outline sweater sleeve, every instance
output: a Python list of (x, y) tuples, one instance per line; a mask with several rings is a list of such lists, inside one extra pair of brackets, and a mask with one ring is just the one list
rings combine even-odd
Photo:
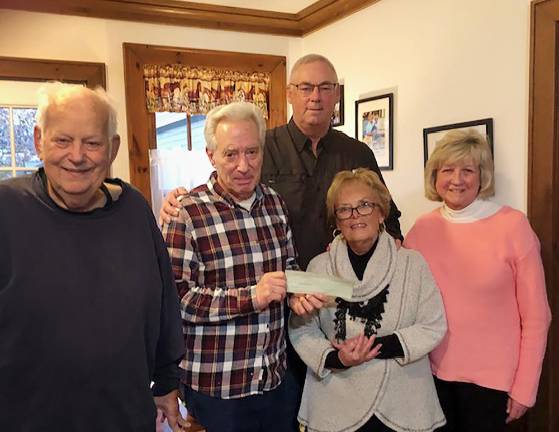
[(213, 286), (202, 286), (198, 284), (200, 268), (200, 264), (197, 251), (198, 247), (192, 236), (192, 226), (184, 211), (181, 211), (177, 220), (163, 226), (163, 233), (167, 246), (180, 299), (182, 316), (183, 319), (194, 324), (209, 323), (215, 323), (230, 320), (238, 316), (248, 315), (257, 311), (256, 304), (256, 286), (250, 286), (224, 289)]
[(417, 264), (415, 271), (419, 271), (418, 287), (409, 287), (406, 289), (419, 289), (418, 301), (414, 325), (399, 329), (394, 332), (398, 337), (403, 349), (404, 356), (394, 358), (399, 364), (404, 365), (415, 361), (425, 356), (437, 346), (444, 336), (447, 330), (447, 324), (441, 295), (430, 271), (424, 259), (418, 254), (414, 253)]
[[(158, 262), (162, 283), (161, 311), (160, 316), (159, 335), (156, 352), (152, 391), (154, 396), (164, 395), (178, 388), (180, 372), (179, 364), (184, 355), (184, 346), (179, 308), (179, 303), (168, 254), (161, 234), (154, 221), (152, 220), (152, 229), (157, 252)], [(148, 210), (152, 219), (151, 209)]]
[(519, 357), (519, 361), (512, 387), (509, 394), (511, 398), (526, 406), (533, 406), (535, 402), (543, 360), (545, 354), (548, 331), (551, 319), (551, 314), (547, 298), (544, 272), (540, 254), (540, 247), (538, 239), (526, 220), (525, 229), (529, 230), (527, 243), (531, 245), (527, 253), (516, 260), (515, 265), (516, 295), (521, 323), (521, 333)]
[(326, 360), (330, 352), (336, 351), (321, 329), (318, 313), (316, 313), (301, 316), (291, 313), (289, 320), (289, 338), (296, 352), (306, 365), (320, 378), (324, 378), (331, 373), (330, 369), (326, 366)]

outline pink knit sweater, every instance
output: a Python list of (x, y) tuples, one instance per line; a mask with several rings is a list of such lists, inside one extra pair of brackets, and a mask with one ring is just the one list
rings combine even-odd
[(505, 206), (492, 216), (469, 223), (453, 223), (443, 218), (439, 208), (419, 218), (406, 237), (405, 246), (420, 251), (428, 263), (442, 294), (448, 321), (448, 331), (442, 342), (430, 355), (433, 373), (442, 380), (474, 383), (484, 387), (507, 391), (514, 400), (526, 406), (532, 406), (535, 402), (551, 317), (546, 292), (539, 242), (528, 221), (521, 212)]

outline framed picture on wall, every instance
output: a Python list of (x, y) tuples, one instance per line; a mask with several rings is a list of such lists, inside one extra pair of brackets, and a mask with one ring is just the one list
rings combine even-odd
[(424, 166), (433, 151), (437, 142), (450, 130), (474, 129), (482, 135), (486, 136), (492, 153), (493, 155), (493, 118), (486, 118), (483, 119), (465, 122), (433, 127), (423, 129), (424, 162)]
[(340, 94), (340, 98), (338, 102), (335, 106), (334, 111), (332, 115), (331, 124), (334, 127), (344, 125), (344, 84), (339, 84)]
[(355, 119), (356, 123), (355, 130), (356, 138), (369, 146), (372, 150), (379, 166), (380, 170), (393, 170), (393, 164), (393, 93), (390, 93), (355, 101)]

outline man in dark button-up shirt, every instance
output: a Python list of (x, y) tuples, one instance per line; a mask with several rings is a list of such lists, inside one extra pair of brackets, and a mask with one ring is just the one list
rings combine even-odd
[[(330, 227), (326, 220), (326, 193), (335, 174), (340, 171), (361, 167), (370, 168), (382, 178), (374, 155), (368, 146), (330, 127), (330, 121), (334, 108), (340, 97), (337, 74), (331, 62), (323, 56), (312, 54), (300, 58), (292, 68), (288, 88), (287, 96), (293, 110), (293, 116), (288, 124), (268, 131), (266, 139), (266, 150), (262, 175), (262, 181), (275, 189), (283, 198), (287, 204), (301, 267), (305, 269), (310, 259), (324, 251), (331, 240), (334, 227)], [(400, 213), (392, 201), (390, 214), (386, 220), (387, 231), (395, 238), (402, 239), (398, 218)]]

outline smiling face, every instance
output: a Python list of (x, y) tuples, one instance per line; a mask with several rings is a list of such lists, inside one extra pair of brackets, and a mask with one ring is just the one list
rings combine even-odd
[(443, 164), (437, 171), (436, 176), (435, 189), (447, 206), (454, 210), (460, 210), (466, 207), (476, 199), (480, 189), (480, 172), (479, 165), (470, 157), (452, 164)]
[(114, 136), (112, 146), (107, 137), (107, 128), (108, 114), (102, 105), (92, 97), (87, 95), (75, 95), (60, 103), (48, 108), (46, 125), (43, 130), (35, 126), (34, 140), (37, 153), (44, 164), (44, 168), (48, 183), (48, 191), (51, 198), (60, 205), (76, 211), (86, 211), (96, 199), (99, 189), (118, 150), (119, 138)]
[[(304, 96), (295, 86), (291, 85), (288, 88), (287, 97), (288, 101), (292, 106), (293, 114), (293, 118), (298, 127), (304, 132), (313, 128), (328, 128), (335, 106), (339, 99), (339, 86), (336, 86), (333, 92), (322, 92), (316, 86), (310, 95)], [(290, 83), (298, 85), (304, 83), (315, 85), (327, 83), (337, 83), (337, 79), (336, 75), (327, 64), (321, 61), (318, 61), (310, 63), (302, 64), (294, 71), (290, 79)]]
[(358, 214), (357, 210), (353, 210), (352, 215), (348, 219), (342, 220), (336, 219), (336, 225), (352, 250), (358, 254), (366, 253), (371, 248), (378, 237), (379, 233), (379, 226), (385, 220), (378, 205), (380, 201), (376, 193), (367, 185), (359, 181), (349, 181), (342, 185), (339, 190), (335, 203), (334, 208), (348, 207), (355, 208), (365, 203), (377, 204), (370, 215), (363, 216)]
[(215, 150), (207, 150), (208, 157), (216, 170), (218, 183), (237, 201), (245, 200), (251, 197), (260, 179), (263, 157), (263, 152), (259, 140), (258, 129), (255, 123), (250, 120), (235, 121), (221, 120), (215, 130), (215, 140), (217, 145)]

